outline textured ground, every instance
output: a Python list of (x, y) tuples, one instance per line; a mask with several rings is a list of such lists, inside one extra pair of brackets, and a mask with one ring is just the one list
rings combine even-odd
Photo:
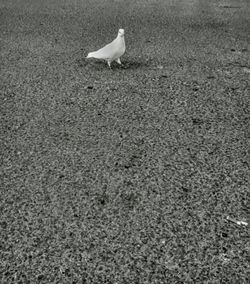
[[(0, 283), (66, 283), (154, 284), (167, 283), (249, 283), (249, 227), (228, 221), (226, 216), (249, 222), (249, 174), (250, 100), (248, 89), (250, 74), (249, 44), (250, 36), (250, 1), (164, 0), (18, 0), (0, 0), (1, 150), (0, 227)], [(113, 40), (119, 28), (125, 28), (127, 51), (123, 58), (125, 67), (121, 68), (114, 63), (112, 71), (105, 63), (84, 59), (87, 53)]]

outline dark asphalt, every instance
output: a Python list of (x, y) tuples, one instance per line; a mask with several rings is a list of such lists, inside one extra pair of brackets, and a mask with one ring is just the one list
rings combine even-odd
[[(0, 99), (1, 117), (0, 260), (0, 283), (66, 283), (154, 284), (177, 283), (225, 283), (240, 284), (249, 283), (249, 225), (238, 225), (234, 220), (249, 222), (249, 197), (250, 101), (249, 90), (250, 68), (250, 1), (211, 0), (102, 0), (0, 0)], [(85, 59), (86, 54), (113, 40), (119, 28), (124, 28), (127, 50), (122, 59), (124, 68), (114, 64), (110, 71), (105, 62)]]

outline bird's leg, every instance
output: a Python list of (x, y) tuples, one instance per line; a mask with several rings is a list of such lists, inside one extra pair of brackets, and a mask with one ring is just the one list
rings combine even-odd
[(116, 62), (121, 65), (123, 64), (121, 62), (119, 57), (117, 60), (116, 58)]
[(111, 61), (108, 60), (107, 62), (110, 69), (112, 69), (111, 66)]
[(117, 59), (116, 60), (116, 61), (119, 65), (124, 67), (124, 63), (123, 65), (120, 59), (121, 58), (119, 58)]

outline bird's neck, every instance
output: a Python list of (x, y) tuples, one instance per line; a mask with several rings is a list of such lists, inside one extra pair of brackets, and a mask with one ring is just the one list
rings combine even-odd
[(122, 36), (118, 35), (117, 38), (119, 40), (124, 41), (124, 36)]

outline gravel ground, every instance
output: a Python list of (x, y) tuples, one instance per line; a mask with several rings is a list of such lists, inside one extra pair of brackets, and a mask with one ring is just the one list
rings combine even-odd
[[(250, 23), (250, 4), (248, 0), (237, 1), (201, 0), (39, 0), (0, 0), (1, 136), (0, 253), (0, 283), (66, 283), (154, 284), (167, 283), (249, 283), (249, 198), (250, 100), (248, 85), (250, 77), (249, 37)], [(124, 28), (127, 51), (122, 59), (124, 67), (114, 64), (110, 71), (105, 62), (85, 59), (87, 53), (101, 47), (115, 38), (119, 28)], [(236, 221), (246, 221), (242, 225)]]

